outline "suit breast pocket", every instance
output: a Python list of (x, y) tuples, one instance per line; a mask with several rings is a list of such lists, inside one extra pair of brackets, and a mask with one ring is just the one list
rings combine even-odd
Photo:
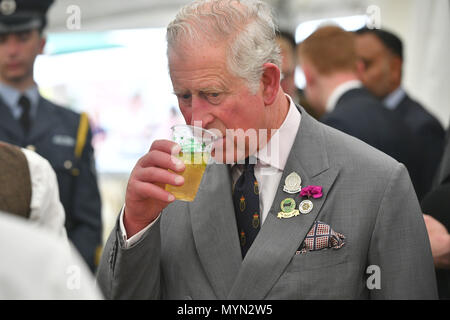
[(302, 272), (306, 270), (313, 270), (321, 268), (332, 267), (344, 263), (348, 261), (348, 251), (345, 245), (341, 248), (337, 249), (329, 248), (316, 251), (309, 251), (305, 253), (296, 254), (292, 257), (291, 261), (287, 267), (286, 272)]
[(309, 251), (303, 254), (294, 255), (284, 271), (272, 289), (269, 295), (271, 299), (353, 299), (359, 294), (355, 290), (361, 289), (360, 275), (358, 271), (358, 267), (350, 257), (348, 248), (344, 247), (337, 249), (324, 249), (317, 251)]

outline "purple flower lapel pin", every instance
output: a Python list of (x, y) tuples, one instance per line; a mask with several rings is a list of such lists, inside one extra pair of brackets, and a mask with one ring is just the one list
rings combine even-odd
[(321, 198), (323, 194), (322, 191), (322, 186), (318, 186), (310, 185), (311, 186), (307, 186), (301, 189), (300, 194), (302, 197), (306, 196), (309, 198), (311, 197), (315, 199), (320, 198)]

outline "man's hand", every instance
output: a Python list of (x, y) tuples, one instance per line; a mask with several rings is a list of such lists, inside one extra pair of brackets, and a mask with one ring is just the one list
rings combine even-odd
[(162, 210), (176, 198), (173, 195), (165, 190), (165, 184), (169, 184), (179, 186), (184, 183), (184, 178), (176, 173), (169, 172), (168, 168), (179, 173), (185, 171), (185, 166), (182, 161), (172, 155), (178, 154), (181, 147), (174, 142), (167, 140), (155, 140), (152, 145), (149, 152), (139, 159), (132, 172), (129, 179), (126, 192), (125, 201), (124, 224), (128, 237), (131, 237), (156, 219)]
[(437, 268), (450, 269), (450, 235), (444, 225), (429, 215), (423, 214), (431, 246), (435, 267)]

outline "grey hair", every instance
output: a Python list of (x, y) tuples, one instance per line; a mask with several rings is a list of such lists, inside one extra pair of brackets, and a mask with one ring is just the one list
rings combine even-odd
[(263, 64), (272, 63), (281, 68), (281, 59), (280, 50), (275, 40), (277, 28), (274, 22), (271, 9), (267, 4), (259, 0), (197, 0), (182, 7), (175, 19), (167, 26), (168, 53), (179, 41), (193, 40), (192, 41), (205, 40), (211, 43), (217, 43), (225, 41), (229, 43), (227, 58), (227, 65), (230, 73), (247, 81), (249, 88), (253, 94), (257, 92), (263, 71)]

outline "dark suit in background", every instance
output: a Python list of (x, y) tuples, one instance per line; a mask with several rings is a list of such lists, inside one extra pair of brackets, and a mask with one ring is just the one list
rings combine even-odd
[(365, 88), (357, 88), (346, 91), (339, 99), (333, 111), (325, 115), (320, 119), (323, 123), (349, 134), (361, 140), (383, 152), (389, 155), (406, 166), (416, 191), (420, 188), (421, 176), (419, 164), (417, 161), (417, 156), (419, 149), (415, 145), (411, 145), (411, 139), (412, 133), (411, 129), (407, 126), (394, 114), (390, 111), (384, 108), (380, 101), (374, 97)]
[(36, 116), (33, 120), (29, 135), (25, 136), (18, 120), (14, 119), (9, 108), (0, 100), (0, 140), (26, 148), (32, 149), (49, 161), (56, 173), (59, 186), (60, 198), (66, 213), (66, 227), (69, 238), (80, 252), (93, 272), (95, 269), (96, 250), (100, 247), (102, 242), (101, 203), (99, 191), (97, 184), (93, 153), (91, 143), (92, 133), (88, 130), (85, 144), (80, 158), (76, 157), (74, 152), (80, 118), (79, 114), (54, 104), (40, 97)]
[(421, 145), (421, 149), (418, 155), (421, 163), (419, 182), (415, 187), (420, 200), (425, 194), (430, 191), (434, 177), (435, 177), (443, 152), (445, 136), (445, 132), (438, 120), (427, 111), (418, 103), (405, 94), (405, 96), (396, 107), (393, 112), (407, 124), (414, 134), (417, 145)]
[(411, 147), (419, 149), (417, 161), (420, 165), (420, 170), (414, 185), (420, 201), (430, 189), (442, 152), (444, 135), (444, 131), (437, 119), (418, 103), (410, 98), (402, 86), (402, 79), (404, 68), (403, 42), (399, 36), (388, 30), (377, 28), (373, 29), (365, 27), (356, 31), (356, 39), (355, 46), (358, 57), (363, 63), (364, 67), (358, 70), (359, 76), (365, 87), (373, 94), (382, 101), (385, 108), (391, 111), (411, 129), (413, 135), (410, 139)]
[(447, 130), (444, 146), (443, 154), (439, 163), (440, 163), (436, 171), (435, 177), (434, 178), (433, 187), (437, 187), (439, 185), (446, 182), (450, 182), (450, 126)]
[[(444, 153), (438, 170), (436, 175), (435, 182), (438, 184), (424, 198), (421, 202), (421, 206), (424, 213), (430, 215), (444, 225), (448, 231), (450, 228), (450, 129), (448, 129)], [(439, 297), (441, 299), (450, 299), (450, 270), (436, 268), (436, 274)]]

